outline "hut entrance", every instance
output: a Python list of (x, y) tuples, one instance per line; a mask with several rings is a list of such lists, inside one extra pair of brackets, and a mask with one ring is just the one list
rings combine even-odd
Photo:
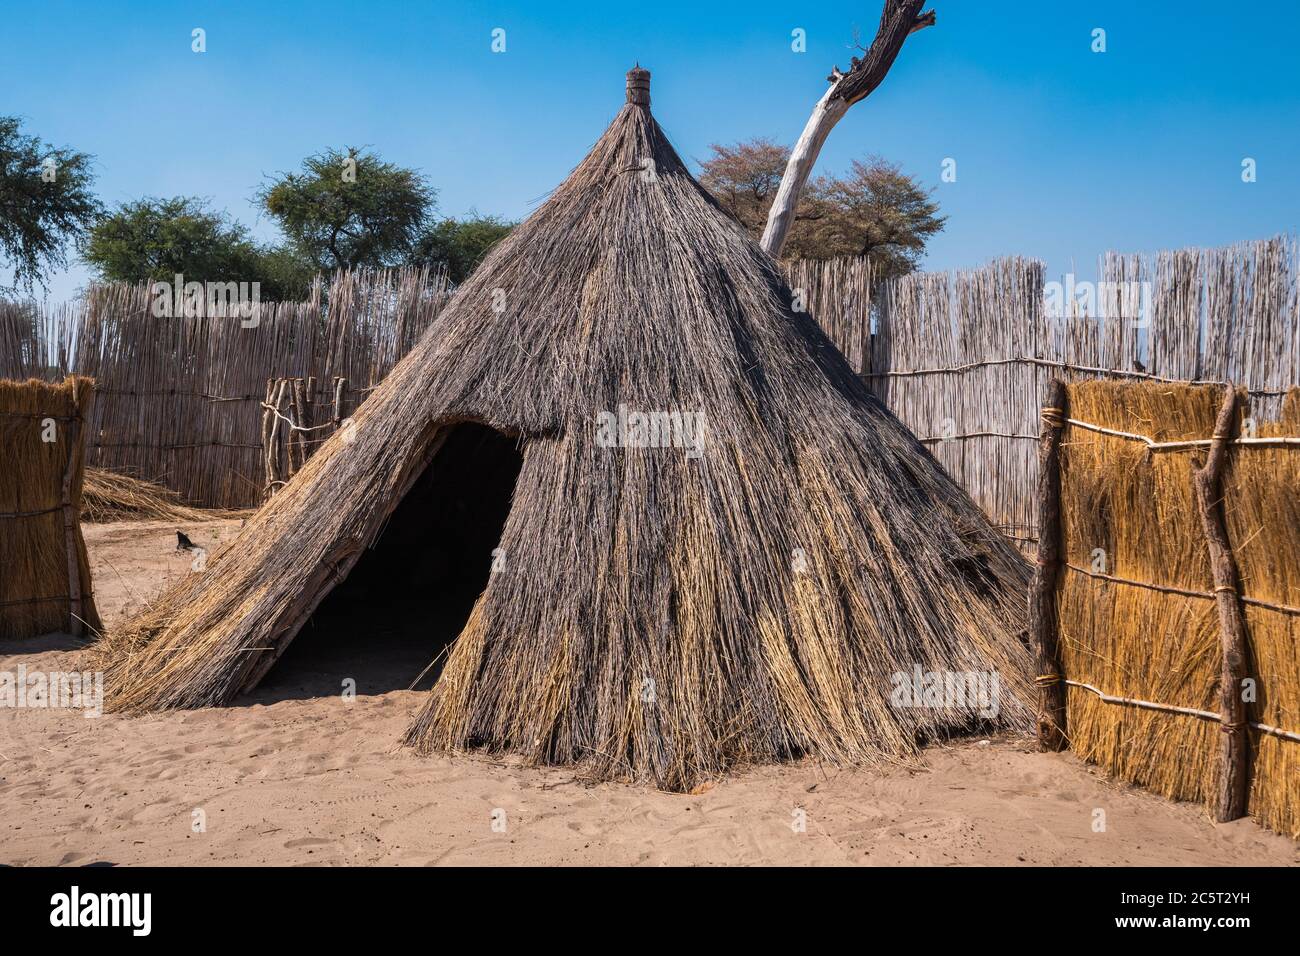
[(409, 687), (427, 668), (416, 687), (426, 690), (436, 680), (448, 647), (461, 632), (473, 605), (486, 586), (522, 463), (516, 440), (475, 422), (456, 425), (420, 478), (391, 515), (372, 548), (364, 552), (348, 576), (327, 596), (259, 686), (279, 698), (320, 696), (340, 694), (344, 678), (354, 678), (359, 696)]

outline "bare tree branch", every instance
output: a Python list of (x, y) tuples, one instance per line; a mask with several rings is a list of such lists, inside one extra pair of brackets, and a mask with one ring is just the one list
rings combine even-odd
[(852, 105), (869, 95), (882, 82), (908, 36), (936, 23), (935, 11), (920, 12), (925, 0), (886, 0), (879, 31), (863, 59), (854, 58), (850, 71), (840, 76), (833, 94)]
[(910, 34), (936, 23), (935, 11), (921, 12), (926, 0), (885, 0), (877, 35), (863, 58), (854, 57), (849, 71), (842, 74), (836, 66), (828, 79), (832, 84), (816, 105), (791, 155), (769, 215), (761, 243), (762, 248), (774, 258), (779, 257), (794, 219), (798, 200), (829, 132), (852, 105), (865, 98), (878, 87), (893, 64), (904, 42)]

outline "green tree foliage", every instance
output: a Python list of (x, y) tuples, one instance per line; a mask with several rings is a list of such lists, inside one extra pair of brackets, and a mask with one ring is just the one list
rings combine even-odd
[(104, 217), (92, 229), (83, 256), (103, 280), (132, 282), (170, 279), (179, 272), (189, 281), (244, 281), (261, 283), (260, 296), (264, 301), (295, 300), (305, 297), (315, 267), (292, 250), (260, 248), (249, 236), (244, 226), (209, 208), (203, 200), (193, 197), (149, 198), (126, 203)]
[(331, 149), (304, 159), (301, 172), (285, 174), (265, 184), (256, 198), (298, 250), (320, 269), (396, 265), (408, 258), (423, 231), (437, 194), (420, 173), (385, 162), (374, 154), (352, 149), (345, 152)]
[(303, 301), (308, 298), (312, 283), (320, 272), (314, 263), (293, 246), (283, 244), (276, 246), (264, 246), (259, 250), (258, 275), (262, 285), (262, 299), (270, 301)]
[(11, 284), (0, 283), (0, 292), (31, 292), (35, 284), (45, 288), (46, 272), (67, 266), (67, 247), (79, 246), (101, 209), (92, 194), (91, 157), (68, 148), (56, 148), (22, 132), (18, 119), (0, 116), (0, 268), (11, 274)]
[[(821, 176), (806, 185), (784, 251), (789, 257), (817, 259), (848, 255), (869, 255), (879, 276), (887, 277), (915, 271), (929, 239), (942, 230), (945, 222), (931, 193), (897, 165), (873, 156), (864, 161), (854, 161), (847, 176)], [(712, 156), (702, 164), (700, 181), (722, 206), (732, 213), (757, 241), (761, 235), (789, 156), (789, 149), (764, 139), (754, 139), (731, 146), (712, 145)]]
[(511, 232), (516, 223), (494, 216), (471, 215), (463, 220), (444, 219), (427, 230), (417, 242), (411, 261), (418, 264), (428, 264), (445, 268), (451, 280), (456, 283), (463, 282), (496, 244)]
[(83, 257), (106, 281), (135, 281), (167, 279), (180, 272), (192, 281), (249, 280), (256, 268), (257, 250), (243, 226), (228, 219), (224, 214), (210, 210), (204, 201), (190, 196), (164, 199), (148, 198), (126, 203), (102, 218), (93, 229)]

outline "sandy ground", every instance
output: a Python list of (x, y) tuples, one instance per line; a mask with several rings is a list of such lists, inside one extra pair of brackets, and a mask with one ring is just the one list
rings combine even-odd
[[(1300, 861), (1295, 843), (1246, 821), (1215, 826), (1199, 806), (1179, 805), (1108, 780), (1070, 755), (1037, 754), (1028, 740), (1003, 738), (930, 749), (920, 766), (850, 771), (808, 764), (741, 771), (696, 795), (672, 795), (624, 785), (587, 786), (562, 769), (537, 770), (476, 755), (422, 759), (395, 746), (423, 695), (406, 689), (411, 661), (396, 654), (391, 672), (362, 666), (365, 647), (333, 646), (301, 659), (236, 707), (126, 719), (110, 716), (92, 720), (71, 711), (0, 709), (0, 864), (774, 864), (1287, 865)], [(191, 558), (175, 551), (174, 525), (155, 522), (86, 527), (101, 612), (109, 623), (187, 570)], [(0, 645), (0, 670), (73, 670), (82, 658), (77, 641), (58, 635)], [(201, 546), (233, 536), (239, 523), (216, 521), (183, 529)], [(357, 660), (359, 695), (349, 704), (339, 697), (337, 675)], [(1093, 831), (1097, 810), (1104, 811), (1105, 832)]]

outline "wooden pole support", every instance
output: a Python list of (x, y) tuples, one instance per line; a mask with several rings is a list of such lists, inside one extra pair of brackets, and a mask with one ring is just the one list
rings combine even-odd
[(1061, 380), (1054, 379), (1048, 383), (1041, 415), (1042, 424), (1039, 442), (1039, 479), (1038, 484), (1039, 530), (1036, 561), (1029, 597), (1029, 618), (1030, 634), (1036, 648), (1037, 682), (1039, 689), (1038, 738), (1042, 750), (1061, 751), (1067, 748), (1066, 723), (1066, 691), (1060, 664), (1056, 590), (1061, 561), (1062, 532), (1059, 448), (1066, 418), (1067, 389)]
[(271, 438), (272, 414), (269, 407), (274, 397), (275, 382), (274, 378), (267, 378), (261, 423), (261, 440), (263, 456), (264, 480), (262, 499), (266, 500), (269, 496), (273, 475), (271, 456)]
[(347, 382), (347, 378), (339, 377), (335, 381), (332, 420), (333, 430), (336, 431), (341, 427), (342, 415), (343, 397)]
[[(303, 427), (306, 419), (306, 404), (303, 378), (293, 378), (291, 386), (291, 419), (297, 428)], [(296, 456), (291, 455), (290, 462), (290, 471), (286, 477), (289, 478), (304, 466), (306, 455), (303, 433), (294, 428), (290, 428), (288, 438), (290, 442), (290, 448), (296, 451)]]
[(74, 377), (72, 381), (72, 405), (74, 410), (65, 430), (65, 441), (67, 448), (67, 461), (62, 481), (61, 498), (68, 582), (68, 633), (76, 638), (82, 635), (83, 602), (78, 541), (78, 511), (73, 492), (74, 479), (81, 460), (81, 423), (93, 394), (83, 397)]
[(1195, 470), (1193, 480), (1210, 559), (1220, 630), (1222, 657), (1220, 685), (1221, 728), (1224, 732), (1221, 740), (1216, 819), (1223, 823), (1245, 816), (1247, 811), (1249, 744), (1246, 707), (1242, 694), (1242, 682), (1247, 676), (1246, 651), (1246, 625), (1239, 592), (1239, 574), (1228, 537), (1222, 503), (1222, 472), (1227, 456), (1228, 443), (1233, 439), (1237, 424), (1238, 397), (1234, 386), (1228, 385), (1217, 419), (1212, 441), (1204, 466)]
[(274, 495), (278, 489), (280, 481), (280, 442), (279, 435), (281, 418), (280, 413), (287, 386), (288, 380), (281, 377), (277, 382), (273, 404), (276, 412), (273, 416), (269, 441), (268, 459), (269, 473), (268, 483), (269, 495)]
[[(309, 376), (306, 380), (306, 384), (303, 393), (300, 427), (304, 429), (312, 429), (315, 424), (315, 409), (317, 380), (316, 376)], [(299, 432), (300, 444), (301, 465), (305, 465), (306, 460), (314, 450), (309, 436), (315, 434), (311, 431)]]

